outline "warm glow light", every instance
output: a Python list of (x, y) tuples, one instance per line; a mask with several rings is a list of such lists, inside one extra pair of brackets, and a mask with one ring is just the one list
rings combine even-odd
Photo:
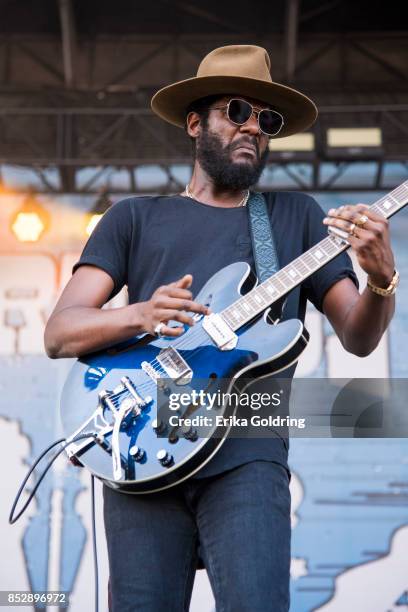
[(38, 213), (34, 212), (19, 212), (16, 217), (11, 227), (13, 232), (19, 241), (24, 242), (37, 242), (45, 228), (45, 227)]
[(99, 222), (103, 215), (101, 214), (93, 214), (90, 219), (86, 227), (86, 233), (89, 237), (91, 235), (96, 226)]
[(29, 192), (25, 197), (20, 207), (15, 212), (13, 216), (10, 220), (10, 230), (20, 242), (37, 242), (45, 231), (47, 231), (50, 225), (50, 215), (47, 210), (39, 203), (33, 192)]

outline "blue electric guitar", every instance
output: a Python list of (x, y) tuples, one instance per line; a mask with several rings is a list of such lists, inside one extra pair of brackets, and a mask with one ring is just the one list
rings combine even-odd
[[(177, 411), (176, 425), (161, 417), (161, 405), (175, 389), (189, 393), (201, 390), (228, 393), (238, 389), (241, 394), (250, 384), (251, 380), (281, 372), (297, 361), (308, 342), (308, 333), (301, 321), (295, 319), (282, 322), (270, 322), (270, 307), (282, 300), (287, 293), (324, 265), (349, 247), (346, 232), (335, 230), (324, 239), (264, 282), (241, 294), (250, 278), (250, 267), (245, 263), (235, 263), (219, 271), (205, 285), (195, 299), (199, 302), (210, 306), (212, 314), (204, 317), (195, 315), (196, 324), (178, 338), (159, 338), (146, 334), (106, 350), (83, 357), (75, 363), (64, 386), (61, 404), (61, 415), (64, 431), (68, 438), (67, 452), (72, 461), (85, 466), (97, 477), (110, 486), (128, 493), (142, 493), (161, 490), (179, 483), (195, 473), (214, 456), (228, 435), (229, 425), (216, 423), (203, 431), (188, 424), (187, 417), (206, 417), (209, 408), (202, 402), (191, 403)], [(371, 209), (387, 218), (392, 216), (408, 203), (408, 181), (372, 205)], [(227, 423), (235, 409), (230, 404), (218, 406), (217, 411)]]

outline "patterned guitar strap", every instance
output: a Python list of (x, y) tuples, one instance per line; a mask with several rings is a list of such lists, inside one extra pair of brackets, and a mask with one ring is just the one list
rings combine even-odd
[(251, 192), (248, 202), (249, 218), (253, 252), (258, 279), (261, 284), (280, 269), (271, 225), (266, 203), (264, 196), (260, 193)]
[[(265, 281), (279, 270), (279, 263), (272, 229), (265, 199), (261, 193), (251, 192), (247, 205), (249, 213), (249, 221), (253, 253), (258, 280), (260, 284)], [(276, 318), (275, 312), (273, 318)]]

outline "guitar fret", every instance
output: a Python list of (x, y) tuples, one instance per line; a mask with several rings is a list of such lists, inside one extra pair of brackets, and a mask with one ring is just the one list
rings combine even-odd
[(232, 329), (238, 329), (240, 326), (241, 325), (231, 319), (227, 317), (224, 317), (224, 318), (227, 323), (231, 328)]
[(319, 263), (313, 258), (309, 250), (303, 256), (303, 258), (310, 270), (314, 270), (313, 271), (319, 267)]
[(239, 326), (238, 322), (237, 322), (233, 316), (224, 311), (222, 314), (222, 315), (224, 319), (230, 327), (235, 328)]
[(269, 294), (269, 296), (273, 296), (274, 297), (280, 293), (279, 289), (277, 289), (272, 281), (272, 279), (270, 279), (263, 284), (263, 285), (265, 288), (265, 289)]
[(402, 206), (406, 204), (408, 197), (408, 190), (407, 181), (398, 187), (394, 190), (382, 198), (370, 208), (375, 211), (380, 213), (387, 217), (398, 210)]
[(305, 263), (303, 261), (301, 257), (295, 260), (292, 265), (295, 265), (299, 271), (302, 276), (306, 275), (309, 271), (309, 269)]
[(251, 296), (255, 303), (256, 301), (257, 306), (262, 305), (260, 306), (264, 306), (267, 304), (267, 300), (261, 295), (260, 287), (257, 287), (253, 292), (251, 295)]
[(225, 316), (229, 317), (234, 318), (233, 314), (232, 313), (234, 305), (227, 307), (223, 312)]
[(297, 281), (300, 275), (300, 271), (296, 269), (296, 260), (284, 268), (285, 271), (292, 281)]
[(245, 308), (247, 312), (247, 316), (248, 314), (252, 317), (255, 314), (257, 313), (259, 306), (253, 300), (251, 296), (248, 295), (244, 297), (246, 300), (244, 304), (245, 304)]
[(241, 316), (236, 306), (236, 304), (234, 304), (234, 305), (230, 310), (230, 316), (232, 316), (232, 318), (236, 319), (237, 323), (239, 320), (240, 322)]
[[(268, 305), (270, 302), (270, 297), (271, 297), (266, 287), (265, 288), (265, 283), (264, 283), (257, 288), (257, 292), (262, 294), (263, 295), (266, 302)], [(275, 292), (274, 288), (273, 291)]]
[(243, 303), (243, 298), (240, 298), (236, 304), (236, 309), (240, 318), (242, 318), (245, 320), (247, 316), (247, 313), (244, 308)]
[(331, 255), (335, 253), (339, 250), (338, 247), (338, 245), (330, 238), (325, 240), (325, 248), (326, 248), (329, 255)]
[(231, 311), (231, 314), (234, 319), (236, 319), (236, 322), (239, 323), (241, 319), (241, 315), (242, 316), (238, 309), (238, 306), (237, 301), (234, 305), (234, 307)]
[(391, 199), (387, 199), (383, 201), (382, 201), (379, 206), (382, 213), (386, 213), (391, 209), (392, 209), (394, 205), (390, 200)]
[(246, 311), (250, 313), (252, 310), (251, 306), (250, 306), (248, 298), (242, 302), (242, 308)]
[(290, 288), (293, 284), (293, 280), (290, 276), (290, 275), (286, 273), (286, 269), (284, 268), (278, 272), (277, 276), (279, 281), (283, 283), (285, 289)]
[(310, 250), (311, 253), (314, 258), (320, 263), (327, 259), (327, 255), (323, 250), (320, 245), (317, 246)]
[(284, 284), (278, 279), (276, 274), (274, 277), (272, 277), (271, 281), (279, 293), (287, 289), (286, 288)]
[(392, 192), (391, 191), (391, 195), (396, 193), (397, 192), (398, 192), (398, 196), (401, 194), (403, 201), (404, 199), (405, 202), (408, 197), (408, 183), (407, 181), (403, 183)]
[(309, 264), (308, 266), (307, 259), (305, 256), (305, 254), (304, 254), (299, 258), (299, 262), (300, 260), (302, 266), (303, 266), (307, 269), (307, 273), (309, 273), (312, 268), (311, 268)]
[(321, 241), (319, 245), (322, 250), (323, 250), (327, 255), (330, 251), (332, 244), (328, 238), (330, 237), (327, 237)]
[(379, 214), (384, 217), (387, 217), (388, 211), (385, 209), (384, 209), (382, 205), (377, 205), (372, 207), (369, 209), (376, 213)]
[(257, 309), (259, 305), (259, 301), (258, 303), (257, 298), (256, 287), (254, 290), (249, 293), (245, 296), (249, 301), (251, 305), (251, 307)]

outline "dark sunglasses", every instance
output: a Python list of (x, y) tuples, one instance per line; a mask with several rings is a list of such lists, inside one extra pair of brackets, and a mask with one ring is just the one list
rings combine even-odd
[(253, 113), (257, 117), (259, 128), (261, 132), (268, 136), (276, 136), (281, 130), (284, 124), (284, 118), (279, 112), (269, 109), (264, 109), (260, 111), (255, 110), (253, 106), (245, 100), (232, 98), (228, 103), (229, 104), (219, 107), (212, 107), (211, 110), (226, 110), (226, 114), (229, 120), (233, 123), (240, 126), (245, 124), (250, 119)]

